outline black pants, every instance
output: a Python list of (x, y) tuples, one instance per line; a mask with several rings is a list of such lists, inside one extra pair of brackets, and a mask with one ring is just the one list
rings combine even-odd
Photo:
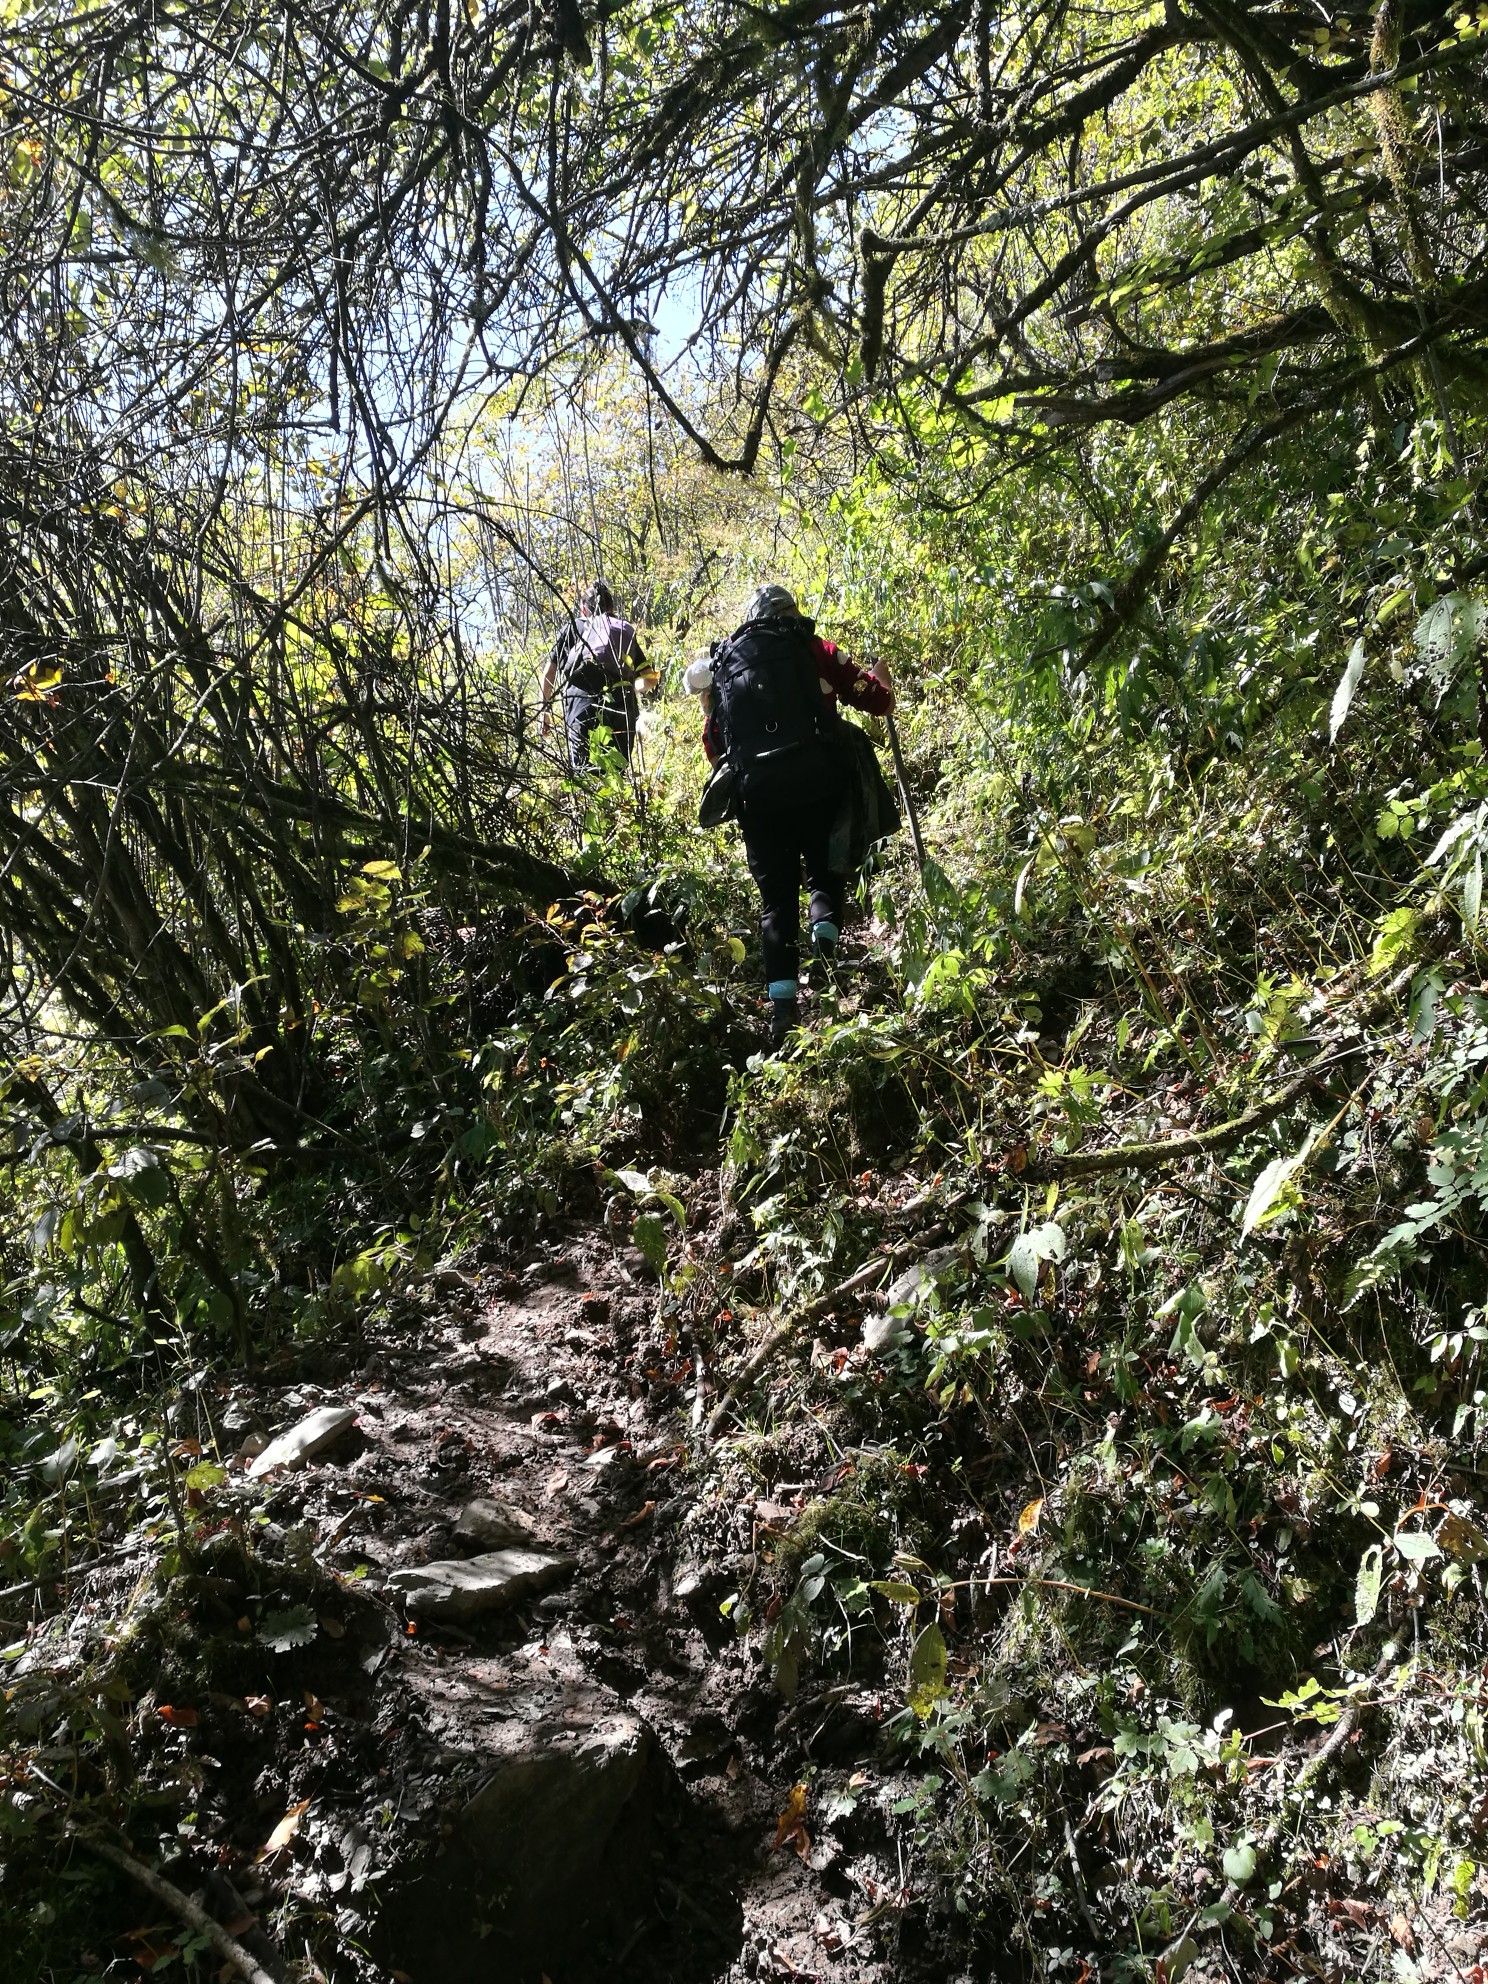
[(610, 728), (616, 749), (622, 758), (629, 761), (638, 714), (634, 700), (634, 692), (617, 689), (614, 702), (607, 702), (593, 695), (570, 687), (564, 692), (564, 716), (571, 763), (581, 773), (592, 772), (589, 744), (590, 734), (601, 722)]
[(839, 923), (845, 877), (833, 873), (828, 866), (828, 848), (841, 793), (841, 771), (834, 765), (825, 770), (822, 777), (771, 798), (751, 798), (741, 807), (740, 816), (748, 865), (761, 897), (761, 933), (766, 983), (797, 980), (799, 970), (800, 888), (803, 862), (810, 894), (810, 921)]

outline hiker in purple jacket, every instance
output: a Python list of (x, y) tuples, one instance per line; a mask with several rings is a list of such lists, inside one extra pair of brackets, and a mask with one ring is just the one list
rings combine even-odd
[(638, 721), (636, 678), (648, 665), (634, 626), (615, 613), (613, 596), (604, 581), (595, 581), (579, 596), (577, 621), (570, 621), (548, 654), (541, 679), (541, 735), (549, 735), (555, 694), (561, 686), (565, 729), (571, 762), (576, 770), (586, 773), (591, 768), (590, 737), (597, 725), (606, 724), (623, 759), (629, 759)]

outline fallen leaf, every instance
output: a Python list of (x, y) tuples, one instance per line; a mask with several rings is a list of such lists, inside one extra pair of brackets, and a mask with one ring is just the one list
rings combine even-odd
[(1468, 1519), (1450, 1511), (1444, 1518), (1437, 1533), (1437, 1541), (1441, 1548), (1452, 1556), (1466, 1563), (1476, 1563), (1488, 1557), (1488, 1537), (1479, 1526)]
[(1020, 1537), (1037, 1531), (1039, 1524), (1044, 1498), (1039, 1496), (1026, 1504), (1019, 1514), (1017, 1527)]
[(779, 1848), (789, 1843), (803, 1860), (810, 1854), (811, 1843), (804, 1824), (808, 1801), (808, 1787), (803, 1781), (792, 1786), (785, 1806), (778, 1815), (775, 1845)]
[(755, 1517), (763, 1526), (781, 1528), (789, 1525), (794, 1519), (797, 1512), (787, 1505), (771, 1500), (759, 1500), (755, 1505)]
[(1409, 1956), (1415, 1953), (1415, 1939), (1409, 1923), (1403, 1914), (1395, 1914), (1389, 1925), (1389, 1932), (1392, 1940)]
[(298, 1831), (304, 1814), (311, 1801), (307, 1799), (292, 1807), (277, 1824), (265, 1845), (256, 1856), (254, 1864), (260, 1864), (271, 1856), (287, 1847)]
[(272, 1713), (273, 1700), (265, 1695), (251, 1695), (244, 1698), (244, 1706), (256, 1719), (264, 1719)]
[(173, 1727), (190, 1728), (197, 1726), (199, 1716), (195, 1710), (188, 1708), (179, 1708), (169, 1705), (163, 1705), (158, 1710), (159, 1717)]
[(306, 1688), (303, 1692), (303, 1701), (307, 1714), (313, 1720), (318, 1722), (324, 1718), (325, 1711), (322, 1703), (313, 1691)]
[(648, 1519), (655, 1513), (656, 1503), (653, 1499), (648, 1499), (638, 1511), (630, 1517), (622, 1521), (618, 1526), (620, 1530), (625, 1531), (635, 1528)]

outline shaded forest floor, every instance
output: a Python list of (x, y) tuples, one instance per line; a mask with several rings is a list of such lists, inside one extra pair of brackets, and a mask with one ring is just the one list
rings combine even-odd
[[(224, 1452), (240, 1481), (256, 1447), (330, 1405), (353, 1406), (353, 1425), (306, 1465), (273, 1474), (249, 1516), (214, 1524), (195, 1561), (153, 1604), (130, 1561), (76, 1581), (72, 1607), (15, 1663), (16, 1699), (44, 1717), (70, 1683), (88, 1691), (89, 1622), (101, 1612), (148, 1610), (112, 1663), (131, 1704), (135, 1813), (191, 1810), (184, 1852), (166, 1857), (165, 1873), (205, 1901), (277, 1978), (296, 1945), (331, 1949), (358, 1970), (423, 1979), (650, 1979), (943, 1977), (966, 1940), (906, 1870), (894, 1812), (920, 1779), (877, 1754), (886, 1696), (883, 1675), (806, 1686), (788, 1703), (718, 1603), (750, 1558), (734, 1549), (740, 1524), (768, 1558), (814, 1496), (852, 1473), (850, 1460), (723, 1507), (698, 1484), (687, 1458), (697, 1374), (657, 1322), (655, 1283), (602, 1234), (580, 1229), (537, 1250), (519, 1273), (501, 1266), (448, 1275), (345, 1357), (323, 1352), (261, 1383), (198, 1386), (180, 1416), (182, 1453)], [(478, 1549), (454, 1532), (471, 1506), (566, 1563), (547, 1594), (457, 1625), (409, 1616), (387, 1574)], [(91, 1926), (152, 1970), (201, 1948), (124, 1881)], [(502, 1771), (524, 1772), (515, 1829), (470, 1823), (483, 1786)], [(551, 1806), (551, 1855), (513, 1886), (512, 1855)], [(555, 1742), (601, 1759), (589, 1775), (548, 1787), (542, 1774)], [(618, 1790), (606, 1780), (617, 1727), (626, 1755)]]

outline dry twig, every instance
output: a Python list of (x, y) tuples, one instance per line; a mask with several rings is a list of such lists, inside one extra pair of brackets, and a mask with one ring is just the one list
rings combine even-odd
[(95, 1833), (79, 1829), (72, 1835), (87, 1849), (120, 1869), (192, 1930), (206, 1937), (222, 1960), (232, 1965), (249, 1984), (277, 1984), (277, 1980), (219, 1923), (179, 1888), (117, 1845)]

